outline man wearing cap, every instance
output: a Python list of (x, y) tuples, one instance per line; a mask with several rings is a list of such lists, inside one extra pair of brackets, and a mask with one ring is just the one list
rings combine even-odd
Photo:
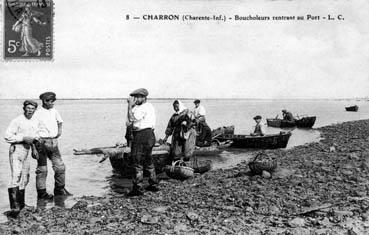
[(11, 216), (17, 216), (20, 210), (24, 208), (25, 204), (25, 188), (29, 181), (29, 173), (30, 165), (28, 156), (33, 150), (33, 156), (37, 157), (37, 153), (33, 145), (34, 141), (38, 141), (40, 138), (40, 132), (42, 129), (39, 122), (32, 116), (37, 108), (37, 102), (30, 100), (26, 100), (23, 104), (23, 109), (24, 113), (12, 120), (5, 134), (5, 141), (10, 144), (9, 157), (11, 172), (11, 178), (8, 190), (10, 204), (11, 210), (9, 214)]
[(65, 166), (58, 147), (58, 139), (62, 133), (62, 125), (63, 121), (58, 111), (54, 107), (54, 103), (56, 99), (56, 94), (53, 92), (46, 92), (41, 94), (39, 98), (42, 100), (42, 106), (36, 111), (35, 116), (45, 127), (47, 131), (47, 135), (44, 142), (36, 146), (39, 153), (39, 157), (36, 172), (36, 186), (38, 195), (38, 199), (52, 199), (53, 195), (46, 192), (46, 180), (48, 171), (47, 168), (47, 157), (51, 160), (54, 173), (55, 184), (54, 195), (58, 195), (67, 196), (71, 195), (65, 188)]
[(284, 120), (293, 122), (294, 120), (295, 122), (295, 119), (291, 112), (288, 111), (284, 109), (282, 110), (283, 118)]
[(261, 123), (262, 117), (259, 115), (258, 115), (253, 118), (255, 120), (256, 124), (254, 128), (254, 132), (249, 135), (256, 136), (263, 136), (265, 135), (265, 131), (263, 125)]
[(197, 98), (194, 102), (195, 106), (195, 108), (193, 112), (195, 118), (197, 122), (205, 122), (205, 118), (206, 112), (205, 108), (200, 104), (200, 100), (198, 99)]
[(212, 137), (211, 133), (211, 129), (206, 122), (206, 117), (205, 119), (206, 112), (205, 108), (200, 104), (200, 100), (196, 99), (194, 102), (195, 106), (195, 108), (193, 112), (195, 118), (196, 124), (197, 137), (196, 140), (196, 145), (200, 147), (206, 146), (210, 146), (211, 144)]
[(129, 95), (135, 98), (132, 98), (127, 99), (128, 105), (128, 122), (132, 124), (132, 135), (133, 135), (131, 151), (131, 156), (133, 161), (134, 173), (132, 182), (134, 186), (128, 196), (134, 196), (143, 195), (142, 187), (143, 181), (143, 169), (145, 168), (149, 173), (149, 185), (146, 189), (150, 191), (158, 191), (156, 174), (152, 156), (152, 152), (155, 142), (154, 130), (156, 121), (155, 109), (151, 103), (147, 102), (148, 90), (141, 88), (134, 91)]

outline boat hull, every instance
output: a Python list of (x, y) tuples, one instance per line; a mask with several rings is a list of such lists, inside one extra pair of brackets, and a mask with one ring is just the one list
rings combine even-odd
[[(108, 156), (111, 164), (114, 171), (120, 174), (124, 177), (131, 177), (134, 172), (132, 160), (129, 153), (125, 153), (123, 149), (117, 150), (104, 150), (104, 154)], [(155, 150), (155, 147), (153, 153), (152, 151), (152, 156), (156, 172), (159, 173), (163, 173), (166, 166), (171, 165), (170, 150), (166, 150), (163, 147), (162, 150)], [(203, 173), (210, 170), (212, 165), (210, 160), (203, 161), (199, 160), (195, 162), (188, 162), (188, 166), (192, 167), (195, 173)], [(206, 147), (204, 148), (200, 148), (194, 151), (194, 155), (210, 155), (211, 153), (216, 154), (222, 151), (215, 147)]]
[(220, 140), (223, 141), (229, 140), (233, 141), (230, 147), (239, 148), (244, 148), (249, 149), (247, 148), (256, 149), (271, 149), (284, 148), (287, 146), (290, 136), (291, 136), (291, 132), (281, 132), (280, 134), (270, 135), (260, 136), (238, 135), (226, 135), (221, 137)]
[(267, 119), (267, 125), (272, 127), (287, 128), (291, 127), (306, 128), (310, 128), (314, 125), (316, 120), (316, 116), (311, 116), (309, 117), (303, 117), (294, 121), (288, 121), (281, 119), (277, 119), (273, 118)]
[(359, 108), (359, 107), (355, 105), (356, 106), (353, 106), (345, 107), (345, 110), (348, 111), (353, 112), (357, 112)]

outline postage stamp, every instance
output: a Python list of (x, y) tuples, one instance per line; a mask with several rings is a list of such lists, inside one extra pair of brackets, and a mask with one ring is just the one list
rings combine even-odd
[(53, 0), (4, 0), (3, 41), (3, 54), (4, 60), (52, 60), (54, 52), (53, 37), (53, 7), (54, 9)]

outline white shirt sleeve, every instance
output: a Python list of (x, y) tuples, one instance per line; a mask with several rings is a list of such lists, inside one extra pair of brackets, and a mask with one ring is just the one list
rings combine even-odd
[(17, 120), (12, 120), (9, 126), (6, 131), (5, 136), (5, 141), (8, 143), (13, 143), (22, 142), (23, 140), (24, 135), (23, 134), (19, 134), (18, 132), (19, 126), (19, 122), (18, 124)]
[(63, 123), (63, 118), (62, 120), (61, 116), (57, 110), (55, 110), (56, 121), (59, 123)]

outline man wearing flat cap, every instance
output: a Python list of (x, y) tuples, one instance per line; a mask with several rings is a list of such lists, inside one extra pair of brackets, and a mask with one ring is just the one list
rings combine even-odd
[[(16, 217), (20, 210), (24, 208), (25, 204), (25, 188), (29, 181), (29, 177), (30, 164), (28, 156), (30, 152), (35, 151), (35, 149), (33, 143), (39, 140), (42, 135), (42, 128), (40, 123), (33, 116), (34, 113), (38, 106), (36, 102), (31, 100), (27, 100), (23, 102), (23, 114), (12, 120), (5, 134), (5, 141), (10, 144), (9, 158), (11, 169), (11, 178), (8, 190), (10, 205), (11, 209), (9, 216)], [(33, 156), (38, 154), (33, 152)]]
[(254, 128), (254, 132), (250, 133), (250, 135), (255, 136), (263, 136), (265, 135), (265, 131), (263, 125), (261, 123), (262, 117), (259, 115), (258, 115), (253, 118), (255, 120), (256, 124)]
[(152, 104), (147, 101), (148, 92), (145, 88), (141, 88), (134, 91), (129, 95), (133, 97), (128, 99), (128, 118), (127, 122), (132, 124), (132, 134), (133, 136), (131, 150), (131, 155), (133, 162), (134, 170), (134, 174), (132, 182), (133, 186), (128, 196), (136, 196), (143, 195), (142, 187), (143, 181), (143, 173), (144, 167), (149, 173), (149, 185), (146, 189), (150, 191), (158, 191), (156, 174), (152, 156), (152, 152), (155, 142), (154, 127), (155, 129), (156, 119), (155, 110)]
[(52, 194), (47, 193), (46, 186), (46, 179), (48, 171), (47, 164), (47, 158), (51, 160), (54, 173), (55, 184), (54, 191), (54, 195), (68, 196), (71, 195), (65, 188), (65, 166), (58, 147), (58, 139), (62, 133), (62, 125), (63, 121), (58, 111), (54, 107), (54, 103), (56, 99), (56, 94), (53, 92), (46, 92), (41, 94), (39, 98), (42, 100), (42, 106), (36, 111), (35, 116), (45, 127), (48, 134), (44, 140), (43, 143), (38, 145), (37, 148), (39, 155), (38, 163), (36, 171), (36, 186), (38, 195), (38, 199), (45, 199), (49, 200), (53, 198)]

